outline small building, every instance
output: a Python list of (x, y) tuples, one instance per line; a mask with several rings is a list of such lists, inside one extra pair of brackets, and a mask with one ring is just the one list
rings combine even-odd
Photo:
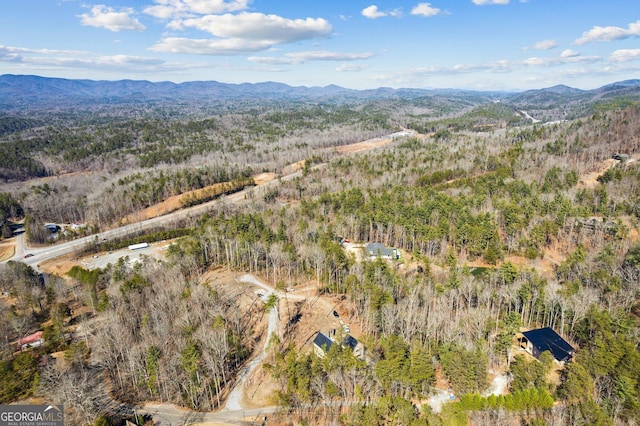
[(46, 228), (52, 233), (56, 233), (61, 230), (61, 227), (59, 225), (52, 223), (48, 223), (43, 226)]
[(313, 341), (313, 346), (314, 352), (318, 357), (323, 358), (325, 354), (329, 351), (332, 346), (334, 342), (332, 339), (321, 332), (319, 332), (316, 336)]
[(352, 350), (353, 353), (357, 358), (364, 359), (365, 349), (364, 345), (352, 336), (347, 334), (343, 343), (343, 346), (348, 347)]
[(17, 349), (22, 350), (29, 348), (33, 348), (41, 346), (44, 344), (43, 331), (39, 331), (37, 332), (18, 340)]
[(383, 244), (379, 243), (370, 243), (366, 245), (366, 251), (369, 256), (373, 258), (379, 257), (383, 259), (389, 259), (396, 260), (400, 258), (399, 254), (398, 249), (394, 248), (386, 248)]
[(540, 356), (544, 351), (550, 351), (554, 358), (559, 362), (569, 362), (573, 356), (574, 350), (572, 346), (550, 327), (542, 328), (528, 331), (522, 333), (522, 337), (518, 338), (520, 348), (529, 353), (538, 360)]
[(612, 158), (621, 162), (624, 162), (629, 161), (630, 157), (631, 156), (627, 154), (623, 154), (617, 153), (613, 155)]

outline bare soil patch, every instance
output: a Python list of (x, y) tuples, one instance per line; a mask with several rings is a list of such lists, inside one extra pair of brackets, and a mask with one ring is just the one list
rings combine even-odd
[[(387, 145), (396, 140), (391, 138), (374, 138), (368, 140), (355, 143), (347, 145), (341, 146), (335, 148), (336, 152), (343, 154), (348, 154), (358, 152), (375, 148)], [(416, 133), (413, 137), (420, 139), (424, 139), (429, 137), (433, 135), (433, 133), (425, 134), (418, 134)]]
[(580, 188), (591, 188), (595, 187), (598, 183), (597, 178), (603, 174), (609, 169), (620, 161), (612, 159), (606, 159), (603, 163), (601, 168), (593, 172), (588, 173), (580, 176), (578, 186)]
[(181, 200), (185, 197), (193, 196), (193, 197), (197, 198), (207, 193), (207, 191), (214, 191), (220, 189), (226, 183), (219, 183), (199, 189), (190, 191), (169, 197), (161, 202), (153, 205), (141, 211), (128, 215), (121, 220), (121, 224), (126, 224), (133, 223), (160, 216), (173, 212), (183, 207)]
[(3, 261), (12, 258), (15, 254), (15, 239), (13, 239), (8, 241), (4, 241), (0, 243), (0, 261)]
[(76, 259), (72, 253), (67, 255), (61, 256), (54, 259), (49, 260), (39, 263), (39, 269), (43, 272), (63, 277), (75, 266), (80, 266), (80, 263)]
[(306, 161), (307, 160), (303, 160), (296, 162), (286, 166), (282, 169), (282, 174), (284, 175), (288, 175), (296, 172), (300, 170), (305, 167)]
[(505, 256), (504, 260), (495, 265), (491, 265), (479, 259), (466, 263), (466, 265), (470, 267), (489, 268), (500, 268), (501, 264), (506, 262), (510, 262), (514, 265), (520, 268), (528, 266), (529, 267), (533, 267), (543, 278), (552, 279), (555, 277), (555, 267), (563, 261), (565, 257), (555, 250), (551, 248), (547, 248), (543, 258), (538, 258), (534, 260), (529, 260), (523, 256), (511, 255)]
[(391, 143), (394, 139), (374, 139), (352, 144), (341, 146), (336, 148), (336, 151), (341, 154), (346, 154), (358, 152), (387, 145)]
[[(312, 352), (312, 342), (318, 330), (328, 335), (331, 330), (340, 330), (336, 333), (343, 333), (342, 326), (339, 320), (333, 316), (333, 310), (337, 311), (344, 322), (349, 325), (351, 335), (357, 338), (361, 335), (359, 326), (353, 317), (347, 302), (341, 298), (329, 295), (320, 295), (316, 281), (310, 280), (295, 287), (293, 291), (284, 292), (279, 303), (279, 327), (277, 332), (280, 339), (285, 345), (293, 341), (298, 349), (303, 352)], [(278, 386), (269, 373), (262, 365), (274, 363), (273, 355), (269, 353), (262, 364), (252, 371), (245, 382), (242, 404), (246, 409), (263, 407), (273, 405), (272, 397)], [(240, 284), (235, 280), (244, 273), (217, 268), (206, 273), (202, 278), (215, 285), (232, 286), (236, 287)], [(267, 321), (268, 315), (265, 313), (253, 328), (255, 335), (262, 335), (260, 341), (255, 342), (255, 349), (256, 355), (264, 346), (266, 337)], [(256, 300), (257, 294), (262, 288), (247, 283), (248, 289), (244, 292), (241, 309), (245, 313), (252, 303), (264, 303)], [(273, 283), (259, 276), (255, 276), (262, 282), (273, 288)]]
[[(125, 217), (121, 221), (122, 225), (141, 221), (168, 214), (184, 207), (181, 202), (185, 197), (190, 197), (199, 198), (212, 191), (216, 191), (228, 183), (218, 183), (200, 189), (189, 191), (169, 197), (163, 201), (138, 212), (133, 213)], [(270, 181), (276, 179), (278, 175), (274, 173), (262, 173), (254, 176), (255, 183), (259, 185)]]
[[(226, 183), (218, 183), (207, 187), (187, 192), (169, 197), (163, 201), (138, 212), (133, 213), (124, 217), (121, 221), (122, 225), (138, 222), (167, 214), (182, 208), (181, 200), (185, 197), (193, 196), (194, 198), (198, 198), (208, 192), (214, 191)], [(395, 140), (387, 137), (386, 139), (373, 139), (335, 148), (338, 153), (345, 154), (367, 150), (386, 145)], [(282, 175), (286, 175), (294, 173), (304, 168), (307, 160), (302, 160), (286, 166), (282, 169)], [(279, 174), (273, 173), (261, 173), (253, 176), (255, 184), (259, 185), (273, 180), (277, 178)], [(417, 138), (424, 138), (430, 135), (418, 135)]]
[(273, 180), (277, 178), (279, 176), (275, 173), (268, 173), (264, 172), (266, 173), (261, 173), (257, 175), (253, 176), (254, 181), (256, 185), (259, 185)]

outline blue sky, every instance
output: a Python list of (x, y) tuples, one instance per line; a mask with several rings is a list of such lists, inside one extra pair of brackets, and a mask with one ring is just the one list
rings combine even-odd
[(31, 74), (54, 77), (112, 80), (125, 79), (180, 82), (199, 80), (213, 80), (230, 83), (275, 81), (297, 86), (322, 86), (333, 84), (356, 89), (383, 87), (462, 88), (485, 90), (521, 90), (562, 84), (588, 89), (621, 80), (640, 77), (640, 0), (461, 0), (403, 1), (319, 0), (56, 0), (0, 0), (0, 74)]

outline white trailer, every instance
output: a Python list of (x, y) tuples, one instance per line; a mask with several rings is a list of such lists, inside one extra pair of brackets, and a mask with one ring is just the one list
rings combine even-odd
[(131, 250), (136, 250), (145, 248), (149, 247), (149, 244), (146, 242), (142, 242), (144, 243), (141, 243), (130, 245), (127, 247)]

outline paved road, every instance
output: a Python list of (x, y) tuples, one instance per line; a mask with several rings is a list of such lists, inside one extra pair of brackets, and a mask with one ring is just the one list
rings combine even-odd
[(147, 404), (142, 407), (136, 409), (135, 413), (144, 415), (147, 414), (152, 416), (156, 426), (169, 426), (188, 425), (198, 423), (202, 423), (238, 425), (250, 423), (254, 422), (258, 424), (262, 424), (263, 419), (276, 411), (276, 407), (271, 407), (241, 410), (234, 410), (215, 412), (195, 412), (170, 404)]
[[(223, 203), (242, 203), (254, 196), (259, 196), (267, 189), (278, 185), (283, 181), (288, 181), (300, 176), (302, 172), (298, 171), (286, 176), (228, 195), (219, 198), (205, 203), (173, 212), (166, 215), (119, 227), (96, 234), (51, 246), (40, 248), (23, 249), (23, 234), (18, 236), (18, 243), (13, 257), (0, 263), (4, 263), (9, 260), (20, 260), (37, 269), (40, 262), (79, 251), (97, 241), (109, 240), (131, 236), (156, 227), (170, 225), (174, 223), (204, 214), (214, 206)], [(24, 259), (25, 254), (33, 255)]]
[[(239, 379), (227, 398), (223, 411), (235, 411), (242, 410), (242, 402), (244, 391), (244, 386), (248, 377), (250, 377), (254, 370), (259, 367), (267, 356), (267, 350), (271, 335), (277, 331), (279, 316), (278, 310), (277, 305), (269, 312), (267, 333), (264, 346), (260, 354), (252, 360), (242, 369)], [(238, 281), (250, 283), (259, 286), (265, 290), (261, 297), (265, 304), (271, 295), (275, 295), (280, 298), (282, 294), (258, 280), (252, 275), (247, 274), (240, 277)]]

